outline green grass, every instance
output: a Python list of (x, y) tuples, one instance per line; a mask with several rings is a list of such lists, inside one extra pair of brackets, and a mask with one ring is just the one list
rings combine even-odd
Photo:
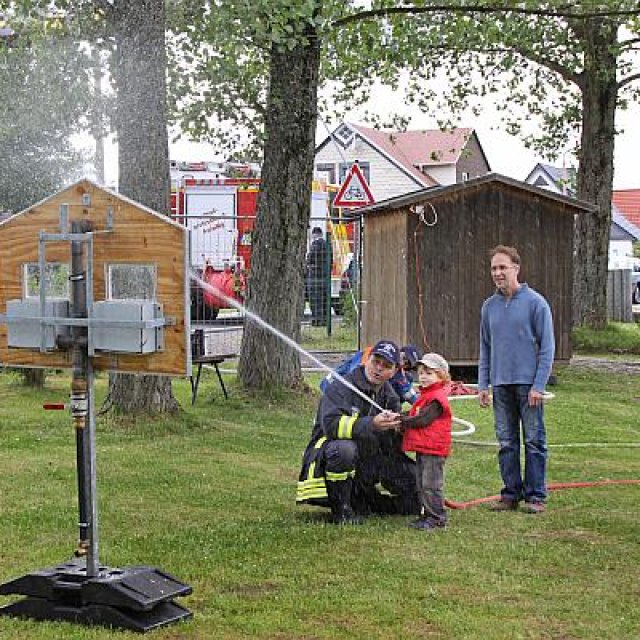
[[(205, 376), (196, 407), (190, 407), (188, 382), (175, 382), (175, 392), (186, 411), (177, 418), (118, 421), (108, 416), (98, 420), (98, 482), (102, 562), (112, 566), (144, 564), (160, 567), (193, 586), (193, 596), (179, 600), (194, 613), (193, 621), (157, 630), (154, 639), (400, 639), (637, 639), (640, 635), (638, 567), (640, 563), (639, 486), (614, 486), (553, 492), (545, 515), (493, 514), (484, 506), (451, 512), (449, 529), (429, 535), (407, 528), (408, 517), (371, 518), (361, 528), (328, 526), (323, 509), (294, 506), (294, 493), (300, 459), (309, 434), (318, 396), (280, 393), (269, 396), (246, 396), (229, 375), (230, 400), (224, 401), (212, 374)], [(76, 541), (75, 444), (68, 413), (41, 411), (42, 402), (67, 399), (69, 377), (50, 375), (42, 392), (20, 387), (18, 375), (0, 374), (0, 470), (0, 582), (69, 558)], [(640, 443), (640, 378), (561, 369), (555, 398), (546, 408), (549, 443)], [(640, 479), (640, 449), (629, 446), (550, 448), (549, 482)], [(494, 448), (456, 443), (447, 467), (446, 492), (450, 500), (462, 501), (497, 493), (500, 485)], [(93, 639), (135, 637), (128, 632), (0, 618), (0, 639)], [(478, 425), (474, 441), (493, 442), (492, 414), (472, 401), (458, 401), (453, 411)], [(98, 403), (105, 392), (106, 379), (100, 378), (97, 389)]]
[(327, 335), (327, 331), (325, 327), (321, 327), (303, 326), (301, 334), (301, 346), (308, 350), (347, 351), (355, 352), (357, 349), (357, 332), (353, 324), (346, 324), (335, 322), (332, 328), (331, 336)]
[(592, 354), (631, 354), (640, 355), (640, 323), (628, 323), (610, 322), (605, 328), (597, 331), (583, 326), (575, 328), (572, 332), (572, 337), (575, 351), (579, 353)]

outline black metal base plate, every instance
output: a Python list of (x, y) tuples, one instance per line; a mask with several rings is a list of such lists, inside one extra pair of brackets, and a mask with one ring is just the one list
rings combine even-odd
[(191, 612), (172, 601), (177, 597), (189, 595), (193, 588), (156, 567), (139, 566), (120, 568), (100, 567), (97, 576), (87, 576), (85, 559), (75, 560), (30, 573), (0, 585), (0, 595), (18, 595), (27, 597), (0, 609), (0, 615), (31, 618), (39, 620), (62, 620), (91, 625), (103, 625), (143, 632), (161, 626), (191, 617)]
[(146, 632), (161, 626), (192, 618), (191, 612), (185, 608), (173, 602), (165, 602), (158, 605), (149, 611), (126, 610), (106, 605), (96, 604), (91, 604), (83, 606), (70, 606), (39, 598), (29, 597), (1, 608), (0, 615), (7, 616), (34, 619), (40, 621), (64, 621), (87, 625), (98, 625), (130, 630), (140, 632)]

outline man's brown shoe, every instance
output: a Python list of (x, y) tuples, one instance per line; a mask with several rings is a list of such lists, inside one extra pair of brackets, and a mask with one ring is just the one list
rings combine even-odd
[(500, 499), (490, 505), (490, 510), (495, 512), (510, 511), (514, 511), (518, 509), (518, 502), (513, 500), (505, 499)]
[(545, 504), (541, 502), (527, 502), (523, 507), (523, 512), (531, 514), (539, 514), (545, 512)]

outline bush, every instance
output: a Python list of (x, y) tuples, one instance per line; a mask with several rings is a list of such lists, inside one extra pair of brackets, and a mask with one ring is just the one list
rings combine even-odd
[(577, 352), (594, 353), (640, 354), (640, 325), (633, 323), (626, 323), (610, 322), (604, 330), (596, 330), (583, 326), (575, 328), (572, 333), (574, 348)]

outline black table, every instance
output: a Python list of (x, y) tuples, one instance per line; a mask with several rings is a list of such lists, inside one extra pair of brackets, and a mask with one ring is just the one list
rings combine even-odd
[(192, 375), (190, 379), (192, 392), (192, 406), (196, 402), (201, 375), (203, 365), (212, 365), (215, 369), (219, 383), (224, 395), (225, 399), (228, 399), (228, 395), (219, 367), (220, 364), (231, 356), (219, 355), (214, 356), (202, 356), (193, 359), (192, 364), (197, 366), (197, 372), (195, 377)]

